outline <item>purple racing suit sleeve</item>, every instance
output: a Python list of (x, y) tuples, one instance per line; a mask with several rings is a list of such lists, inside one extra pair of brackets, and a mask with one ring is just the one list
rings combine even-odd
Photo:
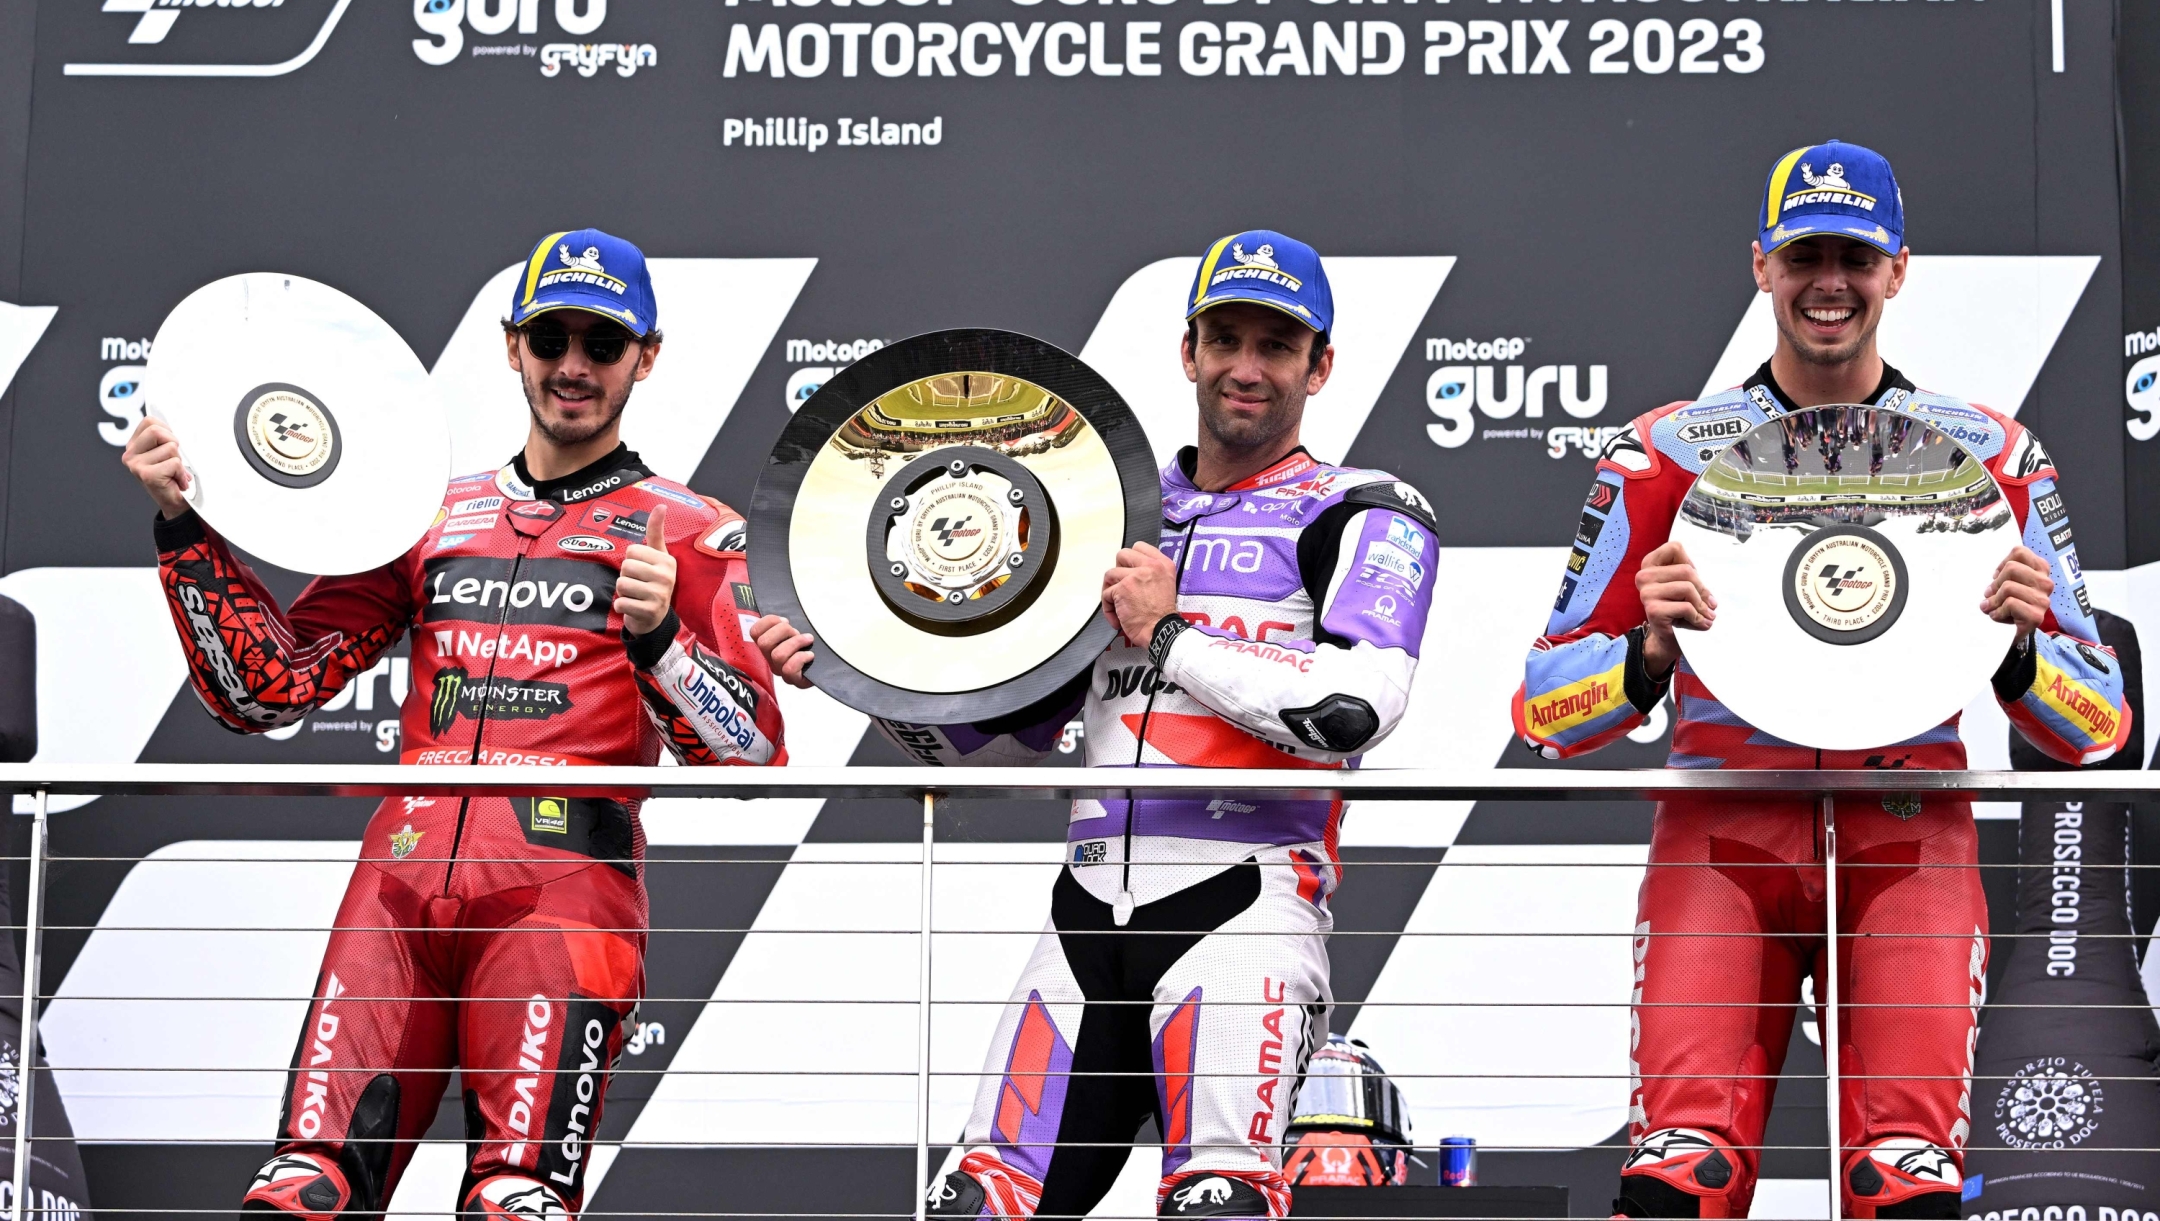
[[(2051, 461), (2029, 432), (2013, 434), (2003, 475), (2015, 505), (2024, 492), (2023, 543), (2047, 563), (2054, 586), (2046, 622), (2031, 636), (2028, 647), (2015, 648), (1994, 677), (1994, 691), (2008, 718), (2031, 744), (2053, 759), (2074, 765), (2094, 764), (2111, 756), (2130, 740), (2133, 713), (2126, 699), (2122, 666), (2112, 649), (2100, 643), (2063, 499)], [(2027, 469), (2022, 488), (2016, 486)]]
[(1149, 652), (1164, 676), (1222, 718), (1267, 741), (1338, 762), (1362, 753), (1391, 733), (1404, 714), (1429, 611), (1431, 575), (1438, 548), (1430, 520), (1400, 505), (1390, 507), (1354, 493), (1319, 517), (1299, 541), (1299, 567), (1315, 608), (1310, 639), (1249, 640), (1221, 627), (1195, 625), (1169, 615), (1158, 628)]
[(981, 722), (950, 725), (924, 725), (873, 718), (873, 722), (888, 739), (917, 761), (933, 766), (1025, 766), (1037, 762), (1055, 748), (1087, 696), (1093, 674), (1092, 666), (1035, 704), (1007, 716)]

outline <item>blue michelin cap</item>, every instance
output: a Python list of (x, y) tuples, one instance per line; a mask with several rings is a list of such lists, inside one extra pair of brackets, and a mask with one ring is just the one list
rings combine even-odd
[(1903, 246), (1902, 198), (1890, 164), (1882, 155), (1864, 147), (1835, 140), (1794, 150), (1777, 159), (1767, 179), (1763, 204), (1758, 214), (1761, 250), (1767, 253), (1798, 239), (1825, 234), (1855, 238), (1895, 256)]
[(645, 258), (636, 245), (591, 228), (551, 234), (540, 240), (526, 259), (523, 272), (513, 288), (512, 325), (521, 325), (535, 316), (555, 310), (578, 309), (610, 317), (623, 322), (633, 334), (645, 336), (657, 329), (657, 307)]
[(1201, 261), (1188, 297), (1187, 319), (1224, 302), (1249, 301), (1285, 312), (1319, 332), (1328, 332), (1332, 327), (1333, 297), (1319, 254), (1309, 245), (1274, 231), (1250, 230), (1219, 239)]

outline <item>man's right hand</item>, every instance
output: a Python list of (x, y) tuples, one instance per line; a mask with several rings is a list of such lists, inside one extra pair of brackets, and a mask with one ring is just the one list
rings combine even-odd
[(1661, 680), (1670, 674), (1682, 653), (1674, 629), (1706, 630), (1714, 623), (1716, 602), (1699, 577), (1680, 542), (1668, 541), (1645, 556), (1637, 572), (1636, 585), (1646, 616), (1644, 648), (1645, 669), (1652, 678)]
[(765, 615), (753, 623), (750, 630), (753, 641), (765, 657), (773, 673), (790, 684), (803, 689), (813, 688), (814, 684), (804, 673), (815, 657), (810, 647), (814, 642), (814, 636), (798, 631), (786, 618), (775, 615)]
[(146, 417), (136, 427), (123, 451), (123, 464), (141, 483), (166, 520), (179, 519), (191, 510), (183, 494), (189, 486), (190, 478), (182, 462), (176, 438), (162, 422)]

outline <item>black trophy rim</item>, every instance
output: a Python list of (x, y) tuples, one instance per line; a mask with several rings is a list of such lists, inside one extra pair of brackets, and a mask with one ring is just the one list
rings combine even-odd
[[(1020, 333), (988, 328), (963, 328), (924, 333), (885, 346), (833, 375), (789, 421), (764, 463), (750, 503), (748, 565), (760, 613), (784, 616), (800, 629), (819, 636), (817, 625), (802, 608), (787, 562), (793, 505), (808, 466), (840, 427), (876, 399), (898, 387), (938, 374), (969, 370), (1010, 375), (1044, 388), (1075, 409), (1098, 434), (1111, 456), (1124, 495), (1124, 542), (1156, 541), (1160, 532), (1160, 484), (1148, 439), (1135, 415), (1107, 380), (1070, 353), (1046, 341)], [(979, 722), (1017, 712), (1052, 694), (1093, 663), (1118, 631), (1093, 609), (1055, 654), (1023, 675), (982, 688), (952, 693), (920, 692), (888, 684), (865, 674), (819, 643), (811, 671), (816, 685), (852, 708), (886, 720), (931, 724)]]
[[(1809, 532), (1795, 544), (1784, 565), (1782, 586), (1785, 608), (1794, 623), (1816, 640), (1839, 646), (1861, 645), (1882, 636), (1902, 617), (1910, 586), (1908, 571), (1900, 550), (1884, 535), (1865, 526), (1842, 524)], [(1824, 539), (1838, 536), (1857, 536), (1877, 547), (1888, 557), (1896, 584), (1889, 607), (1877, 620), (1864, 627), (1848, 631), (1831, 629), (1817, 622), (1801, 608), (1793, 579), (1803, 555)]]

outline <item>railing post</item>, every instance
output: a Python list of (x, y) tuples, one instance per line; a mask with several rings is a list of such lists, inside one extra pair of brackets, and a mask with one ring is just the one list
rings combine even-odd
[(1826, 793), (1819, 798), (1824, 838), (1824, 878), (1826, 913), (1826, 946), (1824, 958), (1824, 991), (1826, 995), (1821, 1031), (1826, 1073), (1826, 1105), (1829, 1166), (1827, 1215), (1830, 1221), (1841, 1221), (1842, 1152), (1841, 1117), (1842, 1096), (1839, 1048), (1838, 928), (1839, 924), (1836, 828), (1834, 818), (1834, 798)]
[(29, 857), (28, 893), (25, 904), (25, 937), (22, 963), (23, 986), (17, 1055), (17, 1101), (15, 1121), (13, 1198), (9, 1212), (10, 1221), (23, 1221), (29, 1211), (31, 1146), (38, 1020), (37, 1007), (40, 974), (47, 835), (48, 794), (43, 789), (36, 791)]
[(925, 1221), (928, 1208), (931, 1093), (931, 1025), (932, 959), (931, 954), (935, 794), (926, 790), (923, 795), (921, 872), (920, 877), (920, 924), (918, 997), (918, 1054), (915, 1221)]

